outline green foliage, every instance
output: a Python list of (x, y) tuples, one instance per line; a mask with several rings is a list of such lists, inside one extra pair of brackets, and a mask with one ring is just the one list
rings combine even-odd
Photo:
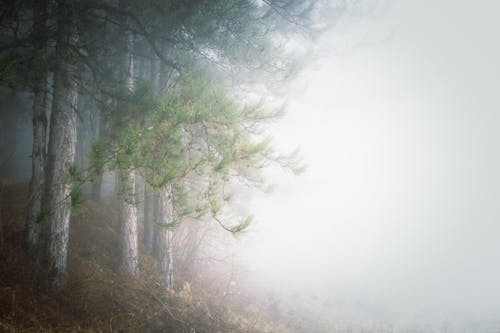
[(98, 176), (102, 174), (108, 160), (108, 152), (102, 142), (93, 142), (89, 154), (89, 180), (94, 181), (96, 180)]
[(71, 190), (71, 195), (70, 193), (71, 198), (70, 205), (71, 203), (71, 208), (73, 212), (77, 212), (81, 211), (84, 207), (85, 197), (83, 193), (82, 189), (80, 185), (74, 185)]
[(77, 166), (73, 164), (74, 165), (69, 166), (68, 171), (68, 178), (67, 183), (72, 184), (78, 183), (82, 183), (84, 181), (83, 177), (83, 173), (79, 170)]
[(175, 218), (171, 221), (167, 223), (165, 223), (155, 220), (154, 223), (158, 226), (164, 229), (172, 230), (176, 228), (182, 223), (182, 218), (180, 217), (176, 217), (178, 218)]
[[(74, 184), (96, 179), (105, 169), (119, 172), (133, 170), (141, 174), (152, 189), (157, 191), (173, 185), (176, 216), (217, 216), (231, 200), (231, 195), (225, 192), (226, 185), (237, 182), (258, 187), (265, 186), (261, 170), (274, 162), (297, 173), (303, 168), (297, 154), (279, 155), (274, 152), (271, 139), (266, 133), (266, 125), (284, 116), (284, 107), (267, 109), (263, 100), (252, 103), (235, 96), (236, 90), (256, 84), (268, 87), (270, 82), (280, 82), (296, 70), (303, 59), (291, 52), (289, 41), (292, 36), (303, 33), (310, 18), (319, 14), (313, 11), (315, 0), (256, 1), (250, 0), (224, 0), (202, 1), (161, 0), (127, 1), (126, 6), (116, 6), (113, 2), (95, 0), (75, 3), (73, 9), (79, 13), (76, 24), (80, 33), (77, 47), (72, 50), (71, 61), (84, 65), (84, 73), (78, 77), (81, 89), (90, 94), (102, 94), (100, 105), (109, 125), (102, 140), (93, 144), (89, 155), (90, 167), (86, 174), (70, 169), (70, 182)], [(136, 73), (134, 92), (129, 91), (123, 82), (123, 62), (115, 62), (132, 50), (123, 42), (124, 26), (134, 33), (134, 56), (138, 63), (150, 57), (161, 59), (161, 68), (162, 80), (169, 80), (170, 88), (163, 96), (158, 96), (159, 88), (148, 82), (143, 73)], [(123, 188), (118, 191), (130, 204), (138, 201), (128, 194), (131, 189)], [(246, 224), (238, 224), (235, 230), (240, 230)]]
[(248, 229), (248, 228), (251, 224), (253, 220), (253, 215), (251, 215), (246, 218), (240, 223), (230, 228), (230, 232), (234, 235), (237, 235), (242, 233)]
[[(147, 86), (140, 88), (136, 93), (129, 95), (118, 104), (114, 116), (115, 126), (109, 139), (111, 144), (94, 144), (91, 153), (92, 168), (96, 173), (101, 171), (106, 167), (112, 170), (128, 170), (132, 168), (139, 171), (153, 190), (158, 191), (168, 186), (174, 186), (175, 207), (174, 220), (179, 221), (185, 216), (204, 216), (215, 217), (222, 213), (224, 206), (230, 203), (231, 195), (225, 192), (226, 185), (232, 182), (239, 181), (257, 186), (263, 185), (262, 169), (272, 163), (277, 163), (295, 171), (296, 160), (274, 154), (271, 139), (265, 135), (265, 124), (280, 118), (284, 112), (282, 108), (267, 110), (262, 101), (251, 104), (238, 103), (217, 81), (212, 74), (206, 71), (199, 70), (187, 74), (179, 78), (176, 89), (156, 101)], [(226, 229), (233, 233), (240, 233), (250, 224), (251, 218)], [(119, 189), (122, 196), (128, 191), (124, 189)]]
[(82, 184), (86, 182), (86, 179), (84, 173), (78, 169), (76, 165), (71, 165), (68, 169), (68, 178), (67, 182), (70, 186), (70, 193), (69, 197), (64, 200), (66, 205), (73, 211), (78, 211), (83, 209), (83, 205), (85, 198), (82, 189)]
[[(283, 156), (275, 156), (272, 149), (271, 139), (262, 135), (265, 124), (274, 121), (283, 115), (283, 108), (267, 111), (262, 102), (244, 105), (239, 104), (213, 79), (206, 73), (196, 72), (182, 78), (179, 83), (178, 89), (163, 100), (160, 109), (154, 114), (146, 135), (156, 139), (146, 141), (149, 147), (156, 147), (147, 151), (154, 152), (150, 159), (145, 158), (150, 164), (148, 170), (165, 182), (158, 182), (156, 176), (151, 177), (153, 187), (170, 183), (183, 184), (190, 188), (191, 195), (185, 195), (182, 202), (176, 202), (176, 206), (187, 207), (179, 209), (182, 213), (197, 217), (205, 216), (216, 217), (222, 214), (223, 207), (230, 203), (231, 195), (225, 192), (226, 185), (239, 179), (246, 184), (250, 183), (258, 186), (263, 183), (261, 170), (271, 163), (277, 163), (290, 168), (298, 163), (298, 159), (292, 161)], [(236, 225), (224, 228), (233, 233), (239, 233), (248, 227), (252, 219), (248, 218)], [(165, 177), (160, 175), (170, 172), (177, 177)], [(165, 160), (157, 159), (157, 156), (168, 156)]]
[(294, 151), (287, 155), (279, 155), (275, 157), (275, 161), (282, 167), (291, 170), (294, 174), (299, 175), (303, 173), (307, 170), (307, 166), (303, 163), (303, 159), (300, 155), (300, 153), (299, 149), (294, 150)]

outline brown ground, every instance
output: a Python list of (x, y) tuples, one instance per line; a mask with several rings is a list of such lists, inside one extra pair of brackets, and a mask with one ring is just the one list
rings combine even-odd
[(117, 213), (109, 206), (88, 200), (80, 211), (72, 214), (68, 268), (69, 272), (69, 285), (63, 292), (53, 293), (47, 291), (45, 271), (28, 257), (23, 249), (24, 223), (27, 189), (24, 185), (4, 187), (0, 204), (0, 332), (278, 332), (283, 330), (264, 321), (259, 313), (254, 319), (249, 311), (246, 315), (235, 313), (222, 303), (216, 301), (201, 289), (183, 282), (182, 277), (178, 277), (177, 290), (169, 292), (160, 285), (157, 263), (140, 245), (141, 269), (140, 276), (134, 280), (127, 279), (115, 273), (118, 254), (118, 243), (116, 231)]

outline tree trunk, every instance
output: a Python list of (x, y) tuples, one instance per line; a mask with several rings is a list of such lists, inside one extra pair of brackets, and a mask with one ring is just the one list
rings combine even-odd
[(160, 224), (157, 229), (157, 251), (160, 267), (162, 279), (168, 289), (173, 289), (173, 266), (172, 243), (173, 232), (169, 225), (172, 221), (173, 217), (172, 194), (171, 185), (166, 188), (161, 190), (158, 200), (158, 223)]
[[(152, 254), (156, 255), (156, 243), (155, 232), (156, 228), (155, 223), (155, 219), (157, 219), (158, 203), (158, 195), (145, 184), (144, 191), (144, 242), (145, 246)], [(149, 65), (149, 78), (154, 96), (157, 98), (159, 86), (159, 60), (155, 54), (151, 51), (151, 57)]]
[[(124, 76), (122, 78), (122, 83), (129, 92), (133, 92), (135, 88), (134, 83), (134, 60), (133, 55), (134, 37), (132, 32), (129, 28), (129, 17), (125, 21), (124, 26), (126, 27), (124, 33), (124, 46), (122, 58), (122, 72)], [(130, 8), (128, 0), (120, 0), (119, 6), (124, 9)]]
[[(135, 189), (136, 184), (135, 173), (132, 168), (132, 164), (128, 169), (118, 171), (119, 210), (120, 228), (122, 255), (122, 272), (129, 276), (135, 276), (138, 272), (138, 248), (136, 192)], [(133, 46), (133, 33), (127, 28), (124, 33), (122, 60), (121, 64), (123, 76), (121, 82), (122, 86), (130, 92), (134, 91), (134, 75)], [(128, 9), (128, 0), (121, 0), (119, 4), (120, 8)], [(124, 24), (128, 28), (129, 24), (127, 21)]]
[(153, 92), (154, 97), (159, 97), (160, 91), (160, 61), (157, 56), (153, 53), (151, 54), (150, 67), (150, 79), (151, 85)]
[(151, 189), (145, 183), (144, 190), (144, 243), (147, 250), (153, 253), (154, 221), (154, 197)]
[(152, 252), (153, 256), (157, 259), (159, 259), (160, 246), (159, 245), (159, 236), (158, 238), (159, 231), (159, 227), (158, 223), (160, 223), (160, 220), (162, 215), (160, 207), (160, 197), (159, 193), (155, 191), (153, 194), (153, 219), (152, 217), (153, 222), (152, 229), (153, 237), (152, 235), (153, 241)]
[(94, 139), (93, 134), (92, 120), (93, 106), (93, 100), (92, 96), (86, 95), (80, 95), (79, 98), (78, 112), (77, 123), (77, 139), (75, 157), (75, 164), (79, 170), (86, 170), (88, 167), (88, 156), (90, 149), (90, 142)]
[(66, 285), (67, 275), (67, 257), (69, 234), (69, 223), (71, 212), (71, 170), (74, 160), (76, 136), (76, 114), (75, 109), (77, 105), (76, 74), (77, 66), (72, 61), (73, 57), (70, 47), (76, 40), (75, 26), (73, 21), (74, 13), (69, 2), (64, 0), (57, 0), (57, 19), (58, 27), (56, 43), (56, 67), (54, 73), (54, 87), (48, 153), (45, 204), (48, 209), (49, 234), (48, 245), (48, 259), (49, 277), (54, 288), (59, 289)]
[(123, 170), (119, 172), (119, 189), (120, 193), (119, 204), (119, 222), (121, 246), (121, 255), (122, 259), (121, 264), (121, 271), (128, 276), (135, 276), (138, 272), (138, 244), (137, 221), (137, 216), (135, 192), (135, 172), (130, 170)]
[(32, 175), (29, 188), (29, 199), (26, 226), (27, 224), (27, 250), (34, 259), (37, 255), (42, 224), (40, 223), (42, 203), (42, 198), (44, 190), (46, 154), (46, 131), (47, 127), (46, 104), (47, 82), (46, 49), (46, 22), (47, 0), (39, 0), (34, 2), (33, 9), (34, 20), (33, 29), (38, 44), (35, 51), (37, 55), (34, 65), (34, 77), (33, 126), (32, 170)]
[[(95, 136), (96, 140), (102, 143), (104, 139), (104, 135), (106, 128), (106, 120), (102, 111), (98, 110), (96, 106), (95, 112), (96, 110), (96, 119), (97, 117), (96, 126), (96, 131)], [(102, 197), (102, 186), (103, 176), (104, 170), (101, 171), (96, 177), (93, 182), (91, 186), (91, 190), (92, 196), (96, 201), (100, 201)], [(94, 103), (94, 107), (95, 105), (97, 103)]]
[(85, 105), (86, 103), (82, 100), (87, 99), (87, 96), (79, 96), (79, 105), (77, 105), (78, 113), (76, 120), (76, 139), (75, 152), (74, 165), (76, 169), (80, 170), (84, 170), (85, 158), (85, 146), (86, 126), (85, 121), (86, 123), (86, 116), (87, 110), (85, 110)]
[(145, 179), (141, 176), (143, 175), (136, 174), (136, 187), (135, 193), (136, 191), (137, 205), (137, 223), (140, 225), (144, 223), (144, 205), (145, 191), (144, 193), (145, 187)]

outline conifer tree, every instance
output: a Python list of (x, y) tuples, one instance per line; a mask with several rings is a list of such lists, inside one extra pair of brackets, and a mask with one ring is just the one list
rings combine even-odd
[(78, 92), (76, 78), (78, 74), (78, 68), (71, 47), (77, 42), (77, 33), (75, 24), (76, 16), (75, 10), (69, 0), (58, 0), (55, 14), (57, 22), (55, 64), (54, 75), (54, 88), (47, 162), (46, 187), (43, 203), (49, 230), (48, 239), (48, 264), (49, 274), (53, 287), (60, 288), (65, 286), (67, 277), (67, 259), (69, 235), (69, 222), (71, 214), (71, 174), (74, 160), (76, 137), (76, 112)]
[[(35, 116), (34, 129), (35, 135), (30, 212), (27, 220), (30, 247), (46, 260), (54, 286), (60, 287), (65, 285), (69, 226), (74, 178), (85, 179), (74, 168), (77, 95), (83, 94), (97, 102), (101, 112), (101, 122), (107, 133), (93, 149), (92, 177), (96, 178), (103, 169), (115, 170), (119, 175), (120, 217), (123, 271), (133, 276), (138, 270), (135, 179), (137, 171), (145, 179), (146, 187), (162, 199), (163, 210), (156, 213), (155, 226), (171, 231), (186, 216), (210, 216), (231, 232), (239, 232), (249, 225), (249, 218), (233, 224), (226, 223), (221, 216), (222, 207), (227, 200), (225, 189), (230, 181), (237, 179), (254, 184), (260, 184), (259, 170), (272, 162), (287, 164), (289, 160), (273, 153), (268, 139), (253, 131), (267, 121), (275, 118), (279, 113), (265, 111), (262, 105), (245, 105), (235, 102), (245, 89), (277, 88), (300, 67), (300, 57), (295, 57), (289, 41), (298, 36), (311, 37), (326, 26), (314, 23), (324, 14), (338, 15), (346, 9), (345, 1), (331, 6), (325, 1), (274, 0), (146, 1), (66, 0), (19, 1), (19, 7), (8, 5), (0, 17), (0, 25), (10, 26), (24, 16), (33, 20), (31, 32), (17, 36), (18, 32), (31, 29), (17, 29), (12, 38), (0, 41), (0, 72), (9, 74), (2, 77), (2, 81), (24, 65), (15, 59), (27, 45), (38, 51), (34, 68)], [(47, 69), (53, 70), (54, 84), (50, 130), (45, 175), (41, 178), (43, 162), (43, 86)], [(133, 70), (133, 58), (150, 57), (152, 76), (150, 80)], [(53, 40), (56, 46), (52, 63), (46, 63), (44, 48), (47, 40)], [(166, 281), (171, 281), (171, 255), (161, 256), (162, 266), (167, 260)], [(38, 240), (43, 244), (37, 247), (38, 226), (46, 226)], [(149, 230), (144, 241), (151, 242)], [(42, 182), (45, 189), (40, 197)], [(165, 240), (169, 237), (153, 237)]]
[(28, 250), (35, 259), (37, 255), (42, 224), (38, 221), (42, 210), (42, 199), (44, 190), (45, 178), (47, 119), (46, 112), (48, 61), (47, 52), (48, 30), (46, 26), (48, 7), (48, 1), (44, 0), (35, 0), (33, 3), (33, 33), (35, 41), (34, 48), (33, 67), (33, 91), (34, 95), (33, 100), (33, 137), (32, 160), (32, 175), (30, 183), (29, 194), (28, 211), (26, 224), (28, 228), (27, 236), (27, 244)]

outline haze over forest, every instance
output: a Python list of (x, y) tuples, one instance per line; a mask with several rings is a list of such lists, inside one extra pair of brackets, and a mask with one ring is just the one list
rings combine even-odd
[[(496, 332), (500, 327), (500, 271), (495, 264), (499, 257), (500, 121), (498, 90), (500, 86), (500, 46), (495, 42), (500, 26), (496, 17), (500, 6), (494, 1), (321, 0), (109, 1), (30, 0), (3, 4), (0, 10), (0, 241), (2, 269), (0, 282), (0, 328), (8, 331), (51, 330), (127, 331), (218, 332)], [(70, 301), (88, 279), (100, 286), (86, 285), (86, 302)], [(115, 296), (130, 283), (133, 295)], [(103, 306), (99, 313), (87, 309), (89, 303)], [(18, 292), (19, 306), (11, 299)]]

